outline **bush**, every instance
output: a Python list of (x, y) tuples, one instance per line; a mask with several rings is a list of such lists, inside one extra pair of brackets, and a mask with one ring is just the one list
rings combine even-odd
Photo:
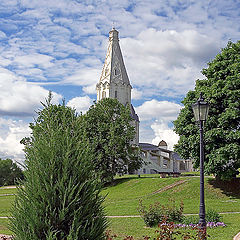
[(210, 209), (206, 211), (206, 222), (212, 222), (216, 223), (221, 221), (222, 218), (219, 213), (214, 210)]
[(152, 205), (151, 204), (147, 210), (147, 207), (143, 205), (141, 199), (139, 205), (139, 210), (140, 214), (144, 221), (146, 225), (150, 227), (158, 225), (161, 222), (166, 218), (168, 222), (181, 222), (183, 218), (183, 205), (182, 201), (179, 207), (177, 207), (174, 200), (170, 200), (170, 204), (166, 205), (167, 206), (162, 205), (158, 202), (157, 202)]
[(23, 182), (24, 187), (19, 187), (17, 193), (15, 205), (12, 211), (12, 216), (10, 225), (13, 232), (15, 240), (87, 240), (104, 239), (104, 232), (106, 228), (106, 219), (103, 212), (102, 203), (104, 199), (100, 195), (101, 186), (93, 171), (91, 163), (91, 153), (89, 152), (87, 142), (79, 141), (81, 137), (78, 130), (79, 126), (75, 112), (64, 105), (52, 105), (49, 98), (43, 110), (38, 112), (38, 116), (34, 124), (30, 125), (32, 132), (31, 138), (24, 139), (25, 144), (26, 162), (25, 180)]
[[(221, 222), (221, 218), (222, 218), (219, 213), (214, 210), (210, 209), (206, 211), (206, 213), (205, 217), (206, 223), (211, 223), (209, 222), (214, 223)], [(182, 220), (182, 223), (187, 225), (192, 224), (198, 224), (199, 222), (199, 216), (197, 215), (193, 215), (189, 216), (184, 216)]]

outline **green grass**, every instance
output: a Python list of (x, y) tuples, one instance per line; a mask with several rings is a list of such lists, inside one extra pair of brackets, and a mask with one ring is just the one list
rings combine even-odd
[(15, 197), (13, 196), (0, 196), (0, 216), (10, 216), (10, 211), (12, 204), (14, 201)]
[(16, 192), (16, 188), (4, 189), (6, 188), (0, 187), (0, 196), (3, 194), (15, 194)]
[[(138, 211), (139, 199), (142, 199), (144, 205), (152, 204), (157, 201), (164, 205), (168, 203), (170, 198), (175, 199), (177, 203), (184, 202), (184, 213), (198, 213), (199, 209), (199, 176), (185, 176), (177, 178), (159, 178), (159, 175), (146, 175), (139, 178), (135, 175), (130, 176), (118, 177), (113, 186), (109, 186), (102, 190), (102, 194), (106, 196), (105, 203), (106, 213), (108, 216), (135, 215), (139, 215)], [(230, 183), (226, 182), (219, 182), (211, 177), (205, 177), (205, 197), (206, 209), (213, 209), (219, 212), (240, 212), (240, 178)], [(144, 235), (149, 235), (153, 236), (154, 229), (145, 228), (142, 218), (110, 218), (110, 228), (113, 232), (122, 237), (129, 235), (140, 238)], [(240, 214), (229, 214), (227, 215), (223, 215), (223, 221), (227, 224), (227, 228), (221, 228), (209, 229), (210, 239), (226, 240), (231, 239), (236, 233), (240, 231)], [(10, 216), (10, 209), (15, 197), (13, 196), (1, 196), (1, 194), (11, 194), (16, 193), (16, 189), (4, 189), (0, 188), (0, 216)], [(0, 233), (10, 234), (9, 230), (7, 230), (7, 219), (0, 219)], [(179, 181), (185, 181), (182, 184), (162, 192), (156, 193), (155, 192)]]
[[(121, 240), (126, 236), (132, 236), (136, 239), (142, 239), (143, 236), (149, 236), (154, 237), (155, 235), (155, 230), (158, 228), (146, 228), (142, 219), (140, 218), (114, 218), (110, 219), (110, 228), (112, 232), (118, 236), (115, 240)], [(207, 239), (214, 240), (232, 240), (233, 238), (240, 230), (239, 221), (240, 223), (240, 214), (229, 214), (227, 215), (223, 215), (223, 220), (224, 222), (227, 226), (226, 227), (208, 228), (207, 233), (211, 236)]]
[[(170, 198), (174, 199), (178, 202), (183, 201), (184, 205), (184, 213), (198, 213), (199, 209), (199, 177), (162, 178), (156, 177), (144, 177), (139, 178), (131, 176), (131, 178), (119, 178), (117, 185), (108, 187), (103, 190), (103, 194), (106, 195), (105, 203), (107, 215), (137, 215), (139, 214), (137, 209), (139, 204), (139, 199), (142, 199), (144, 205), (148, 205), (157, 201), (163, 204), (167, 204)], [(205, 196), (206, 208), (213, 209), (219, 212), (231, 212), (240, 211), (240, 190), (237, 186), (234, 193), (234, 189), (227, 193), (227, 189), (224, 189), (224, 185), (217, 185), (215, 179), (206, 176), (205, 181)], [(186, 181), (184, 183), (175, 187), (153, 195), (154, 192), (163, 188), (168, 185), (169, 185), (182, 180)]]
[(0, 234), (2, 234), (11, 235), (12, 233), (8, 228), (8, 224), (9, 220), (7, 219), (0, 219)]

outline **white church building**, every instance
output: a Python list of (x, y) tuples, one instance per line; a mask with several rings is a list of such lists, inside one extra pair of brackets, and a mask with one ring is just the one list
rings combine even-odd
[(129, 105), (131, 108), (131, 114), (136, 132), (136, 135), (133, 144), (139, 146), (141, 151), (141, 155), (143, 159), (146, 163), (142, 168), (135, 172), (137, 174), (148, 174), (159, 173), (163, 176), (166, 174), (175, 174), (187, 171), (193, 171), (191, 161), (187, 160), (182, 160), (177, 153), (174, 152), (167, 149), (167, 143), (162, 140), (158, 146), (148, 143), (139, 143), (139, 118), (134, 109), (131, 103), (131, 91), (132, 89), (124, 63), (119, 43), (119, 39), (118, 32), (114, 27), (109, 33), (109, 40), (108, 44), (107, 53), (101, 75), (99, 82), (96, 86), (97, 94), (97, 101), (98, 101), (104, 98), (116, 98), (121, 103), (125, 106)]

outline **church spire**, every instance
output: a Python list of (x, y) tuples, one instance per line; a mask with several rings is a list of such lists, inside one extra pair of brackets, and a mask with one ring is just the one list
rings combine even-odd
[(97, 94), (97, 101), (98, 101), (104, 98), (115, 98), (121, 103), (125, 106), (129, 106), (132, 119), (132, 124), (135, 128), (136, 132), (135, 138), (132, 143), (138, 145), (139, 141), (139, 120), (138, 116), (135, 112), (134, 108), (131, 103), (131, 89), (132, 89), (127, 73), (124, 63), (119, 43), (118, 31), (113, 27), (109, 34), (109, 39), (107, 53), (101, 75), (99, 82), (96, 86)]
[(119, 43), (119, 32), (113, 27), (109, 34), (109, 39), (107, 53), (104, 64), (99, 82), (97, 85), (97, 101), (105, 97), (116, 98), (124, 105), (131, 104), (131, 87), (127, 73), (124, 63), (122, 54)]

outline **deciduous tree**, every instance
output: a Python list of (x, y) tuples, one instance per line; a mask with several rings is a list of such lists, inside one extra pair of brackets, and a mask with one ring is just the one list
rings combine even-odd
[(210, 105), (209, 116), (204, 128), (205, 134), (205, 151), (206, 155), (205, 168), (207, 173), (211, 173), (221, 178), (231, 178), (237, 174), (240, 166), (240, 40), (236, 43), (229, 42), (226, 48), (222, 49), (221, 53), (216, 56), (214, 60), (208, 63), (208, 68), (202, 70), (203, 75), (207, 78), (200, 80), (196, 80), (195, 91), (189, 91), (183, 101), (184, 107), (181, 111), (176, 121), (174, 121), (175, 131), (180, 135), (180, 139), (174, 149), (184, 158), (190, 158), (195, 159), (195, 166), (198, 167), (199, 163), (199, 129), (195, 122), (191, 106), (199, 97), (200, 92), (202, 92), (206, 100)]
[(13, 185), (17, 183), (19, 179), (20, 180), (23, 179), (23, 171), (19, 168), (17, 164), (15, 163), (10, 159), (1, 159), (0, 157), (0, 186), (7, 185)]
[(125, 107), (116, 99), (106, 98), (92, 105), (85, 115), (81, 115), (82, 125), (81, 129), (84, 129), (84, 134), (89, 140), (90, 145), (94, 154), (94, 159), (93, 164), (97, 172), (101, 174), (102, 181), (107, 182), (112, 181), (114, 176), (118, 173), (125, 173), (128, 171), (132, 171), (139, 168), (142, 162), (137, 147), (133, 147), (131, 143), (135, 135), (135, 129), (133, 125), (129, 107)]

